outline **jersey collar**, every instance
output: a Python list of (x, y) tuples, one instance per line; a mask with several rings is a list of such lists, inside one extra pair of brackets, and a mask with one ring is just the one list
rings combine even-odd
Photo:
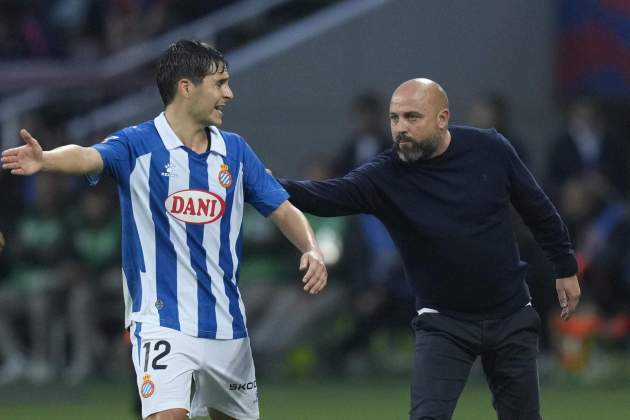
[[(163, 112), (154, 119), (154, 123), (159, 135), (167, 150), (172, 150), (180, 147), (184, 147), (184, 145), (171, 128)], [(222, 156), (226, 156), (226, 147), (225, 142), (218, 128), (209, 125), (211, 136), (211, 144), (210, 151), (218, 154)]]

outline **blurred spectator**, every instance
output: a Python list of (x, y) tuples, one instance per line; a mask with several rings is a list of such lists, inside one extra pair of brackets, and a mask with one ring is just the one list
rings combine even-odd
[(574, 317), (565, 323), (559, 322), (555, 316), (550, 319), (560, 363), (564, 369), (575, 374), (584, 374), (587, 367), (591, 367), (593, 348), (597, 346), (627, 348), (630, 344), (630, 213), (627, 203), (620, 200), (618, 195), (603, 176), (592, 173), (569, 178), (562, 186), (559, 197), (559, 205), (574, 239), (585, 303)]
[[(124, 311), (120, 297), (122, 293), (120, 259), (120, 226), (115, 197), (109, 193), (107, 187), (100, 186), (83, 192), (71, 221), (70, 248), (76, 261), (79, 278), (70, 287), (78, 287), (83, 291), (67, 304), (76, 306), (66, 312), (66, 324), (71, 332), (70, 337), (80, 329), (83, 340), (73, 340), (70, 353), (71, 362), (65, 372), (65, 379), (71, 383), (78, 383), (92, 372), (96, 356), (105, 362), (111, 354), (112, 343), (121, 343), (120, 335), (123, 329), (123, 321), (121, 315)], [(108, 333), (107, 337), (101, 333)]]
[(352, 133), (344, 143), (336, 161), (333, 175), (341, 175), (372, 159), (376, 155), (392, 146), (388, 136), (384, 133), (383, 124), (386, 119), (382, 98), (377, 94), (370, 91), (359, 95), (354, 98), (351, 105), (350, 118)]
[(595, 175), (587, 175), (569, 179), (563, 186), (560, 196), (560, 205), (574, 239), (582, 280), (585, 285), (585, 295), (589, 297), (597, 304), (598, 312), (609, 317), (622, 311), (627, 313), (630, 309), (630, 238), (628, 234), (630, 227), (630, 215), (627, 203), (623, 202), (609, 185), (604, 177)]
[(105, 7), (105, 50), (108, 52), (114, 52), (128, 46), (139, 42), (152, 36), (165, 29), (169, 13), (170, 0), (148, 0), (144, 1), (128, 0), (110, 0)]
[(33, 209), (22, 215), (12, 239), (12, 254), (14, 262), (9, 281), (2, 285), (0, 296), (0, 322), (4, 327), (3, 340), (12, 343), (9, 349), (5, 348), (5, 377), (0, 380), (5, 382), (22, 373), (18, 369), (25, 356), (18, 353), (17, 336), (12, 330), (9, 315), (26, 315), (27, 319), (31, 351), (27, 374), (33, 381), (45, 381), (52, 378), (53, 369), (50, 363), (51, 313), (53, 306), (59, 306), (54, 295), (72, 274), (69, 262), (67, 226), (63, 216), (63, 207), (58, 203), (63, 202), (64, 192), (63, 179), (43, 175), (37, 178), (37, 200)]
[(55, 51), (55, 47), (50, 43), (54, 38), (51, 33), (44, 18), (46, 11), (45, 2), (33, 1), (0, 0), (0, 7), (0, 43), (0, 58), (36, 57), (37, 58), (51, 56)]
[(569, 103), (567, 114), (567, 127), (564, 133), (557, 138), (553, 145), (547, 171), (550, 195), (556, 199), (560, 190), (568, 179), (577, 177), (592, 172), (600, 173), (620, 196), (627, 196), (629, 183), (630, 163), (628, 152), (628, 147), (613, 130), (608, 127), (599, 107), (592, 99), (581, 98)]
[[(255, 291), (251, 287), (247, 287), (247, 295), (249, 319), (253, 321), (250, 328), (250, 334), (257, 347), (256, 358), (265, 362), (257, 364), (262, 369), (269, 369), (269, 373), (278, 374), (282, 369), (285, 355), (295, 346), (306, 338), (313, 340), (311, 333), (314, 325), (323, 319), (331, 318), (339, 312), (339, 304), (342, 299), (342, 286), (337, 282), (330, 282), (325, 293), (317, 301), (309, 300), (301, 290), (294, 288), (295, 279), (301, 275), (297, 273), (288, 273), (283, 276), (284, 281), (272, 283)], [(306, 215), (318, 241), (331, 279), (337, 275), (344, 248), (343, 240), (346, 222), (343, 218), (323, 218)], [(304, 176), (310, 179), (324, 179), (330, 177), (332, 172), (330, 160), (324, 157), (312, 157), (304, 166)], [(267, 260), (278, 253), (276, 247), (266, 247)], [(258, 303), (254, 317), (250, 308), (252, 304), (250, 297), (254, 298)], [(286, 267), (286, 255), (283, 255), (282, 265)], [(247, 265), (252, 264), (252, 258), (248, 257)], [(267, 292), (261, 295), (261, 290)], [(264, 296), (264, 300), (259, 298)]]
[(481, 128), (494, 128), (507, 138), (514, 147), (522, 160), (527, 166), (529, 163), (529, 154), (518, 136), (515, 135), (510, 126), (510, 108), (506, 97), (497, 93), (487, 93), (480, 96), (474, 100), (470, 108), (468, 116), (468, 124)]
[(28, 1), (8, 0), (0, 0), (0, 58), (31, 58), (50, 57), (92, 59), (114, 52), (212, 12), (239, 0), (218, 0), (209, 2), (161, 0), (62, 0), (50, 1), (32, 0)]

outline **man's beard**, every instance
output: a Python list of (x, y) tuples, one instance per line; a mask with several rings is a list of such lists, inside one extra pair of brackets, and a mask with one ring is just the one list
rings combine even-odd
[[(431, 136), (419, 141), (404, 135), (398, 135), (394, 143), (394, 147), (400, 159), (404, 162), (413, 162), (419, 160), (427, 160), (434, 156), (439, 146), (440, 138), (438, 135)], [(405, 143), (401, 145), (400, 141), (404, 141)]]

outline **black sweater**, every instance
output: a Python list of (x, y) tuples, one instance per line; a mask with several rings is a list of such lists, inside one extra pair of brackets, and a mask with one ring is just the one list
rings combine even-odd
[(400, 160), (393, 150), (386, 151), (343, 177), (322, 181), (280, 181), (290, 195), (290, 201), (301, 210), (320, 216), (339, 216), (360, 213), (374, 214), (384, 223), (395, 242), (404, 264), (406, 276), (415, 294), (417, 308), (429, 307), (451, 315), (471, 319), (497, 319), (509, 315), (524, 306), (531, 299), (525, 281), (526, 265), (520, 258), (512, 227), (510, 203), (516, 208), (553, 265), (556, 277), (567, 277), (576, 274), (577, 266), (567, 230), (558, 213), (506, 139), (494, 130), (484, 130), (468, 127), (450, 126), (451, 142), (445, 153), (432, 159), (406, 163)]

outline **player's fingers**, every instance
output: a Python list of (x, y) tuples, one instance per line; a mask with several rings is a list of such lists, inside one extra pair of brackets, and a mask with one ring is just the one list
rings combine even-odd
[(300, 260), (299, 271), (303, 271), (307, 269), (308, 265), (309, 257), (307, 254), (303, 254)]
[(10, 155), (2, 156), (2, 158), (0, 158), (0, 160), (3, 164), (8, 163), (13, 163), (18, 162), (19, 158), (17, 155), (17, 154), (13, 155)]
[(309, 291), (312, 293), (317, 290), (318, 285), (321, 280), (321, 271), (318, 267), (313, 264), (312, 267), (311, 265), (312, 269), (311, 277), (310, 277), (305, 285), (304, 289), (305, 291)]
[(9, 172), (13, 175), (23, 175), (25, 174), (23, 169), (19, 168), (20, 169), (14, 169)]
[(312, 295), (313, 294), (317, 294), (322, 291), (325, 287), (327, 283), (327, 276), (325, 272), (319, 276), (319, 277), (316, 283), (311, 290)]
[(38, 145), (38, 143), (26, 129), (21, 129), (20, 131), (20, 135), (25, 143), (30, 144), (28, 145), (34, 146)]
[(2, 158), (4, 158), (12, 156), (17, 156), (19, 152), (20, 148), (12, 148), (10, 149), (4, 150), (2, 153)]
[(316, 269), (314, 274), (312, 278), (308, 284), (310, 286), (308, 291), (312, 294), (316, 294), (320, 292), (325, 286), (327, 281), (327, 272), (324, 265), (316, 261)]
[(19, 169), (21, 166), (19, 163), (15, 162), (13, 163), (3, 163), (2, 165), (2, 169), (9, 170)]
[(317, 277), (317, 266), (310, 261), (309, 260), (308, 269), (304, 276), (302, 280), (304, 284), (304, 285), (303, 289), (306, 291), (310, 291)]

